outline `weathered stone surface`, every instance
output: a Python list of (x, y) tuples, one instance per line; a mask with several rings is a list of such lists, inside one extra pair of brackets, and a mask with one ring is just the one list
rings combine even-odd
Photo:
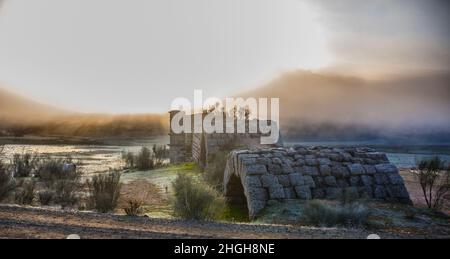
[(302, 170), (303, 174), (313, 176), (318, 176), (319, 174), (317, 167), (307, 166), (303, 166)]
[(282, 185), (278, 185), (270, 187), (269, 188), (269, 195), (270, 199), (284, 199), (285, 197), (284, 189)]
[(375, 165), (376, 170), (378, 173), (387, 174), (394, 173), (398, 173), (398, 169), (392, 164), (377, 164), (379, 165)]
[(346, 167), (348, 168), (351, 175), (361, 175), (365, 173), (365, 171), (362, 165), (358, 163), (354, 163), (356, 164), (350, 164)]
[(376, 170), (374, 166), (372, 165), (364, 165), (365, 172), (370, 175), (372, 175), (376, 173)]
[(380, 185), (376, 185), (374, 191), (374, 198), (379, 199), (386, 199), (387, 195), (386, 191), (384, 187), (385, 186)]
[(320, 168), (320, 174), (323, 176), (327, 176), (331, 175), (331, 167), (328, 165), (321, 165)]
[(348, 199), (357, 199), (359, 198), (359, 194), (358, 189), (357, 187), (348, 187), (343, 189), (344, 191), (344, 197)]
[(402, 177), (397, 173), (392, 173), (388, 174), (388, 177), (391, 184), (396, 185), (403, 185), (404, 183), (404, 181)]
[(385, 160), (384, 154), (370, 153), (372, 149), (356, 148), (332, 148), (316, 147), (312, 148), (295, 148), (291, 149), (275, 148), (256, 150), (235, 150), (229, 154), (224, 174), (224, 193), (230, 202), (246, 199), (250, 218), (254, 218), (267, 204), (269, 200), (282, 202), (283, 199), (339, 199), (343, 198), (356, 199), (360, 198), (367, 199), (376, 198), (382, 200), (391, 200), (406, 203), (411, 202), (403, 181), (396, 167)]
[(296, 186), (295, 189), (298, 198), (299, 197), (301, 199), (305, 199), (307, 200), (312, 199), (311, 189), (307, 186)]
[(279, 184), (280, 184), (284, 187), (288, 187), (291, 186), (290, 179), (289, 180), (289, 175), (277, 175), (278, 180)]
[(318, 159), (306, 159), (305, 161), (306, 165), (311, 166), (317, 166), (319, 164), (317, 160)]
[(262, 175), (267, 173), (267, 169), (266, 166), (258, 164), (253, 164), (245, 167), (245, 174), (248, 175)]
[(346, 181), (348, 180), (342, 179), (338, 179), (337, 181), (338, 187), (342, 188), (346, 188), (350, 186), (348, 182)]
[(318, 160), (319, 164), (323, 166), (323, 165), (327, 165), (330, 166), (331, 164), (331, 160), (328, 158), (319, 158)]
[(264, 200), (264, 201), (268, 199), (268, 195), (266, 189), (262, 188), (255, 188), (249, 187), (245, 190), (247, 198), (247, 199), (256, 200)]
[(245, 178), (245, 182), (247, 186), (252, 187), (262, 187), (262, 185), (259, 177), (257, 176), (248, 176)]
[(372, 186), (374, 181), (372, 176), (366, 175), (362, 175), (361, 177), (361, 181), (364, 186)]
[(292, 186), (300, 186), (305, 185), (305, 181), (303, 175), (299, 173), (289, 174), (290, 184), (291, 182)]
[(326, 188), (326, 198), (329, 199), (341, 199), (343, 196), (343, 189), (341, 188), (335, 188), (331, 187), (333, 188)]
[(360, 177), (358, 176), (351, 176), (350, 179), (350, 186), (357, 187), (355, 186), (360, 186), (361, 184)]
[(285, 189), (284, 187), (285, 198), (288, 199), (295, 199), (296, 197), (296, 193), (293, 187), (286, 187)]
[(328, 176), (324, 178), (324, 180), (325, 184), (329, 187), (335, 187), (339, 186), (337, 184), (336, 178), (333, 176)]
[(305, 175), (304, 178), (305, 185), (306, 185), (312, 188), (315, 188), (316, 186), (314, 179), (310, 176), (309, 175)]
[(312, 195), (314, 199), (324, 199), (326, 196), (325, 189), (321, 188), (316, 188), (312, 190)]
[(274, 187), (278, 185), (279, 184), (278, 179), (275, 175), (270, 174), (266, 174), (266, 175), (261, 176), (261, 180), (262, 186), (268, 188), (270, 187)]
[(387, 174), (381, 173), (377, 173), (374, 175), (375, 183), (378, 185), (383, 185), (388, 184), (389, 180), (387, 176)]

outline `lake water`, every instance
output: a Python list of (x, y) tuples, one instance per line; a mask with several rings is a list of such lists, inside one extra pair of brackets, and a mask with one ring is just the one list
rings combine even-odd
[[(25, 144), (15, 145), (5, 145), (5, 151), (3, 155), (0, 159), (9, 161), (15, 153), (22, 154), (28, 152), (46, 156), (59, 157), (72, 157), (75, 162), (80, 165), (81, 170), (86, 174), (90, 174), (98, 172), (104, 172), (110, 169), (119, 168), (123, 166), (121, 155), (122, 151), (126, 151), (137, 152), (142, 146), (151, 147), (155, 144), (161, 145), (165, 145), (169, 143), (169, 136), (162, 136), (153, 138), (138, 140), (125, 141), (119, 144), (111, 145), (29, 145)], [(415, 166), (417, 161), (423, 158), (428, 158), (437, 155), (450, 162), (450, 145), (396, 145), (382, 144), (370, 142), (287, 142), (286, 146), (298, 145), (311, 146), (368, 146), (387, 154), (389, 160), (400, 168), (410, 168)]]
[(161, 145), (166, 145), (169, 141), (168, 136), (163, 136), (159, 137), (139, 140), (125, 141), (119, 145), (39, 145), (13, 144), (5, 145), (3, 154), (0, 159), (9, 162), (15, 154), (33, 153), (42, 156), (49, 156), (57, 158), (64, 158), (70, 156), (73, 160), (85, 174), (89, 174), (107, 171), (111, 169), (120, 168), (124, 165), (121, 159), (121, 155), (123, 151), (138, 152), (143, 146), (151, 148), (154, 144)]

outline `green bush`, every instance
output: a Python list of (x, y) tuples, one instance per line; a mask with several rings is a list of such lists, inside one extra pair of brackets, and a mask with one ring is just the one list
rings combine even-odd
[(370, 210), (361, 204), (357, 203), (348, 204), (340, 205), (329, 205), (322, 201), (313, 200), (307, 203), (302, 212), (302, 216), (301, 221), (306, 224), (315, 226), (324, 227), (333, 227), (337, 226), (354, 227), (360, 227), (366, 225), (368, 221), (370, 214)]
[(114, 211), (117, 206), (120, 194), (120, 190), (121, 186), (120, 181), (121, 174), (118, 172), (111, 172), (113, 173), (103, 174), (97, 175), (93, 177), (92, 181), (88, 181), (88, 185), (90, 190), (91, 196), (91, 206), (101, 213), (106, 213), (112, 211)]
[(184, 219), (207, 220), (211, 220), (218, 219), (223, 213), (225, 206), (225, 201), (214, 189), (188, 176), (179, 174), (173, 183), (173, 186), (175, 194), (174, 204), (173, 206), (175, 215)]

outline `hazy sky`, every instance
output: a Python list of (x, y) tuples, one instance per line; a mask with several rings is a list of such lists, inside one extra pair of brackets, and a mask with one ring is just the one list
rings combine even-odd
[(449, 70), (450, 64), (449, 5), (447, 1), (420, 0), (331, 1), (299, 0), (46, 0), (4, 0), (0, 13), (0, 83), (16, 91), (41, 101), (75, 110), (102, 112), (162, 112), (168, 109), (172, 100), (179, 96), (192, 98), (194, 88), (203, 89), (207, 96), (225, 96), (247, 88), (257, 87), (283, 72), (296, 69), (331, 70), (370, 77), (424, 70)]

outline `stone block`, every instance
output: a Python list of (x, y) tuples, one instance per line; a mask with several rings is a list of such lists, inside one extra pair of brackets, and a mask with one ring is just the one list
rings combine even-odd
[(307, 200), (312, 199), (311, 189), (307, 186), (296, 186), (295, 189), (296, 193), (298, 198)]
[(290, 182), (292, 186), (300, 186), (305, 185), (305, 181), (303, 175), (299, 173), (294, 173), (289, 175)]

